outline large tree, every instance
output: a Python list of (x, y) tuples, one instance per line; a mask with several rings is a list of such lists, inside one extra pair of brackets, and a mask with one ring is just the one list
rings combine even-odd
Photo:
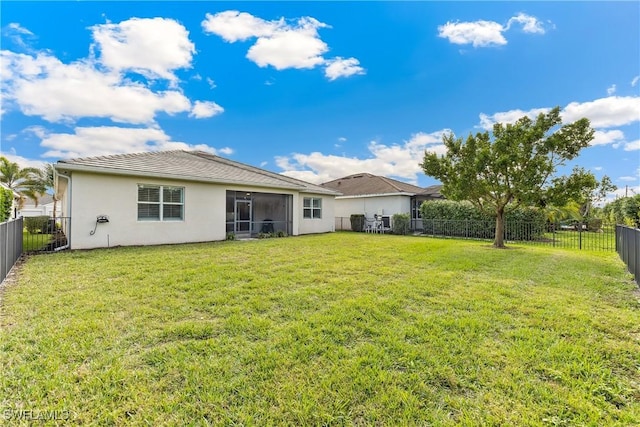
[(443, 185), (442, 193), (452, 200), (468, 200), (481, 209), (496, 215), (495, 248), (504, 248), (504, 219), (506, 209), (522, 204), (537, 205), (542, 201), (562, 205), (578, 193), (572, 187), (574, 180), (553, 178), (557, 168), (576, 157), (582, 148), (586, 147), (593, 138), (594, 132), (586, 118), (561, 126), (560, 108), (556, 107), (547, 113), (542, 113), (534, 120), (524, 116), (512, 124), (495, 123), (492, 133), (480, 132), (470, 135), (464, 140), (447, 133), (442, 139), (447, 150), (445, 155), (440, 156), (434, 153), (426, 152), (421, 166), (425, 174), (441, 181)]

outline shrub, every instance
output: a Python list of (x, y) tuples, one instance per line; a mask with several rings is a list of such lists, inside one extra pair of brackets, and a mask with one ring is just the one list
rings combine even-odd
[(235, 233), (231, 232), (228, 232), (226, 235), (226, 240), (236, 240), (236, 236)]
[(4, 222), (8, 220), (11, 215), (11, 210), (13, 199), (13, 192), (10, 190), (0, 186), (0, 222)]
[[(474, 238), (491, 239), (495, 237), (495, 217), (481, 211), (468, 202), (459, 202), (449, 200), (427, 201), (420, 206), (423, 221), (424, 233), (429, 234)], [(507, 212), (505, 216), (505, 239), (510, 240), (533, 240), (543, 235), (546, 225), (546, 218), (542, 210), (529, 207), (522, 207)]]
[(592, 232), (596, 232), (601, 230), (603, 222), (603, 220), (599, 218), (592, 218), (587, 221), (587, 230)]
[(392, 234), (404, 235), (408, 234), (410, 230), (410, 216), (409, 212), (404, 214), (394, 214), (392, 218)]
[(362, 231), (364, 230), (365, 220), (365, 215), (363, 214), (353, 214), (350, 216), (351, 230), (354, 231)]
[(281, 230), (280, 230), (276, 232), (276, 237), (280, 238), (285, 237), (287, 237), (287, 233), (285, 231)]
[(24, 218), (24, 223), (27, 230), (29, 234), (44, 233), (51, 232), (54, 230), (48, 230), (51, 228), (49, 224), (50, 220), (49, 216), (37, 216), (33, 217), (28, 217)]

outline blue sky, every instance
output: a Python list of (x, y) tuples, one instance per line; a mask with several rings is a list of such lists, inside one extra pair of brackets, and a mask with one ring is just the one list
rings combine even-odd
[(199, 149), (316, 183), (363, 171), (383, 175), (424, 186), (436, 183), (418, 168), (425, 150), (442, 152), (441, 135), (448, 131), (462, 137), (489, 128), (495, 121), (508, 122), (560, 105), (566, 123), (587, 116), (596, 130), (596, 138), (569, 167), (577, 163), (600, 176), (607, 174), (619, 188), (640, 192), (640, 3), (636, 2), (231, 2), (1, 2), (2, 92), (1, 153), (24, 165), (37, 165), (66, 158), (170, 149)]

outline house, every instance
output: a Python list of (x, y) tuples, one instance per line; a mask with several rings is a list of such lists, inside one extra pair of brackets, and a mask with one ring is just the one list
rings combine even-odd
[(393, 214), (402, 213), (411, 213), (411, 230), (422, 230), (422, 223), (419, 207), (425, 200), (443, 199), (440, 193), (441, 185), (436, 185), (424, 188), (389, 178), (365, 173), (358, 173), (321, 184), (322, 187), (340, 192), (342, 195), (337, 196), (335, 201), (336, 223), (336, 229), (350, 229), (350, 215), (355, 214), (364, 214), (369, 221), (377, 215), (382, 217), (387, 227)]
[(66, 233), (71, 249), (81, 249), (116, 246), (166, 244), (223, 240), (232, 233), (237, 239), (255, 236), (260, 233), (283, 232), (289, 235), (330, 232), (334, 230), (334, 204), (336, 191), (200, 151), (164, 151), (60, 160), (55, 165), (56, 193), (62, 207), (62, 215), (71, 217), (70, 230)]
[(53, 217), (54, 205), (56, 212), (55, 217), (60, 217), (62, 213), (60, 203), (54, 203), (53, 195), (47, 194), (43, 194), (38, 200), (37, 206), (32, 199), (26, 198), (22, 206), (18, 211), (18, 216), (28, 217), (41, 216), (48, 216)]

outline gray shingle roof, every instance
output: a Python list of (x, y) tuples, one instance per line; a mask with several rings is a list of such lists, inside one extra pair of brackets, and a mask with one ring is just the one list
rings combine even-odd
[(337, 194), (329, 189), (245, 164), (200, 151), (188, 151), (178, 150), (167, 151), (126, 154), (80, 158), (58, 161), (55, 168), (60, 171), (86, 171), (109, 174), (144, 176), (192, 181), (240, 184), (253, 186), (290, 189), (305, 192), (332, 194)]
[[(360, 173), (341, 178), (321, 184), (323, 187), (341, 192), (345, 196), (353, 196), (383, 194), (396, 194), (400, 193), (421, 194), (427, 189), (386, 177), (373, 175), (368, 173)], [(441, 186), (433, 186), (427, 188), (437, 187)]]

